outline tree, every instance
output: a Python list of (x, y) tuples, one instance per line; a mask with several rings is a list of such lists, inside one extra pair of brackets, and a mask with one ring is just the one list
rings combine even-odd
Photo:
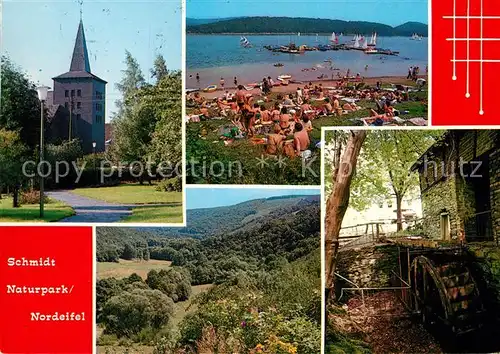
[(160, 81), (169, 74), (168, 73), (166, 62), (164, 58), (161, 54), (158, 54), (154, 62), (153, 67), (150, 71), (151, 75), (151, 77), (156, 79), (158, 83)]
[(33, 150), (39, 142), (40, 122), (40, 103), (38, 99), (35, 84), (11, 62), (8, 57), (2, 56), (1, 75), (1, 83), (0, 128), (19, 132), (21, 141)]
[(326, 286), (331, 296), (334, 292), (334, 281), (335, 263), (339, 245), (338, 240), (343, 218), (348, 207), (350, 195), (350, 187), (356, 167), (361, 148), (366, 138), (367, 134), (366, 130), (351, 131), (345, 149), (341, 152), (337, 152), (338, 162), (333, 168), (332, 178), (333, 184), (333, 189), (327, 201), (326, 212), (326, 233), (325, 237), (326, 257)]
[(406, 194), (418, 190), (419, 183), (417, 174), (411, 173), (411, 168), (418, 158), (423, 155), (428, 148), (443, 134), (443, 131), (433, 130), (414, 130), (410, 131), (404, 130), (382, 130), (377, 131), (372, 131), (366, 142), (363, 152), (364, 159), (368, 160), (373, 168), (370, 169), (369, 178), (373, 180), (377, 180), (386, 185), (388, 191), (385, 197), (395, 196), (397, 209), (397, 231), (403, 230), (402, 201)]
[(137, 256), (137, 252), (136, 248), (129, 243), (127, 243), (124, 245), (124, 249), (122, 253), (122, 258), (126, 260), (131, 260), (136, 258)]
[(3, 187), (13, 187), (14, 192), (13, 207), (18, 207), (18, 194), (20, 185), (26, 178), (23, 174), (22, 169), (23, 163), (26, 158), (28, 149), (21, 141), (19, 132), (9, 131), (2, 128), (0, 130), (0, 196)]
[(122, 104), (126, 105), (130, 104), (129, 100), (133, 97), (136, 91), (140, 88), (145, 85), (145, 80), (139, 65), (137, 61), (127, 49), (125, 53), (126, 57), (125, 59), (126, 69), (122, 70), (123, 76), (121, 81), (116, 84), (116, 88), (122, 93), (123, 97)]
[(172, 299), (157, 290), (139, 289), (135, 289), (130, 292), (126, 291), (110, 298), (103, 307), (101, 316), (102, 322), (106, 325), (105, 332), (111, 334), (115, 334), (120, 337), (130, 337), (137, 334), (142, 330), (146, 328), (150, 328), (157, 330), (167, 324), (173, 314), (174, 305)]

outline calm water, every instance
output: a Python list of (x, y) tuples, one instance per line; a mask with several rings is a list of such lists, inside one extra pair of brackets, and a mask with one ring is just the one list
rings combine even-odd
[[(239, 81), (252, 81), (260, 80), (263, 75), (278, 75), (282, 73), (291, 73), (298, 79), (313, 79), (322, 74), (330, 76), (329, 64), (325, 63), (325, 59), (332, 59), (334, 67), (344, 71), (349, 68), (353, 74), (359, 72), (365, 77), (406, 75), (409, 65), (415, 65), (421, 67), (421, 73), (425, 73), (425, 68), (428, 63), (428, 41), (426, 37), (419, 41), (414, 41), (404, 37), (378, 37), (377, 42), (377, 47), (401, 52), (399, 57), (393, 56), (367, 55), (360, 51), (347, 51), (307, 52), (301, 55), (292, 55), (284, 53), (274, 53), (263, 48), (264, 45), (287, 45), (291, 40), (298, 45), (305, 44), (311, 46), (322, 44), (328, 44), (328, 36), (312, 36), (264, 35), (247, 36), (248, 40), (253, 44), (253, 48), (243, 48), (239, 45), (240, 35), (187, 35), (186, 41), (187, 49), (187, 68), (188, 86), (196, 86), (195, 74), (200, 73), (201, 79), (199, 85), (212, 84), (218, 84), (220, 77), (224, 77), (228, 86), (234, 76), (238, 76)], [(340, 38), (340, 43), (351, 43), (352, 37), (344, 36)], [(304, 73), (301, 69), (316, 67), (317, 71)], [(279, 62), (285, 66), (277, 69), (272, 64)], [(365, 71), (366, 64), (370, 68)]]

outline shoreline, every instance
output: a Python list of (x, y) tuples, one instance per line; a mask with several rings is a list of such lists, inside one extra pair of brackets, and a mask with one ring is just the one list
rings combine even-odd
[[(246, 36), (253, 35), (271, 36), (288, 35), (297, 35), (297, 32), (220, 32), (204, 33), (196, 32), (192, 32), (186, 31), (186, 35), (208, 36), (219, 35), (227, 36), (238, 35), (248, 35)], [(301, 32), (301, 36), (330, 36), (332, 33), (310, 32), (312, 33), (306, 32)], [(399, 37), (406, 38), (406, 36), (398, 35), (386, 35), (380, 37), (385, 37), (392, 38)], [(344, 37), (354, 36), (354, 33), (345, 33)], [(365, 34), (361, 33), (359, 34), (364, 35), (372, 35), (369, 33)], [(428, 38), (428, 34), (427, 36), (421, 36), (424, 38)]]
[[(360, 82), (363, 82), (367, 85), (374, 86), (378, 80), (383, 84), (399, 84), (411, 86), (415, 85), (413, 81), (406, 79), (406, 76), (398, 76), (384, 76), (363, 78), (365, 79)], [(286, 93), (295, 92), (298, 87), (302, 87), (307, 83), (291, 83), (287, 86), (276, 86), (272, 88), (272, 93)], [(212, 99), (220, 96), (220, 94), (226, 91), (236, 90), (236, 86), (232, 85), (224, 88), (223, 90), (218, 88), (216, 91), (208, 92), (199, 91), (202, 96), (208, 99)], [(321, 83), (323, 87), (334, 87), (338, 80), (310, 80), (307, 84), (310, 82), (315, 85)], [(246, 92), (254, 94), (256, 93), (260, 93), (260, 88), (255, 88)], [(427, 79), (427, 75), (420, 75), (417, 77)]]

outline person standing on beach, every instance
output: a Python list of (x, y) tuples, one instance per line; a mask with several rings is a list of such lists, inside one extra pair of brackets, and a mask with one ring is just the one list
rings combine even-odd
[(234, 77), (234, 84), (236, 88), (238, 85), (237, 77)]
[(270, 87), (273, 87), (274, 86), (274, 82), (270, 76), (268, 76), (268, 80)]
[(224, 78), (221, 77), (220, 82), (221, 89), (224, 89), (224, 85), (225, 83)]
[(407, 79), (412, 79), (413, 73), (413, 67), (411, 66), (409, 66), (408, 72)]
[(196, 75), (196, 79), (198, 84), (200, 83), (200, 77), (198, 72)]
[(244, 91), (244, 87), (241, 85), (239, 85), (236, 94), (236, 101), (240, 110), (242, 109), (246, 102), (246, 96)]

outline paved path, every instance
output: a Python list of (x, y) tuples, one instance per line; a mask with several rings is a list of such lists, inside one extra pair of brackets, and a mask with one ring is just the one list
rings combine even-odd
[(125, 217), (132, 214), (132, 208), (135, 206), (109, 203), (77, 195), (69, 191), (53, 191), (46, 194), (51, 198), (61, 201), (71, 206), (77, 214), (59, 221), (62, 222), (78, 222), (101, 223), (112, 223), (121, 221)]

